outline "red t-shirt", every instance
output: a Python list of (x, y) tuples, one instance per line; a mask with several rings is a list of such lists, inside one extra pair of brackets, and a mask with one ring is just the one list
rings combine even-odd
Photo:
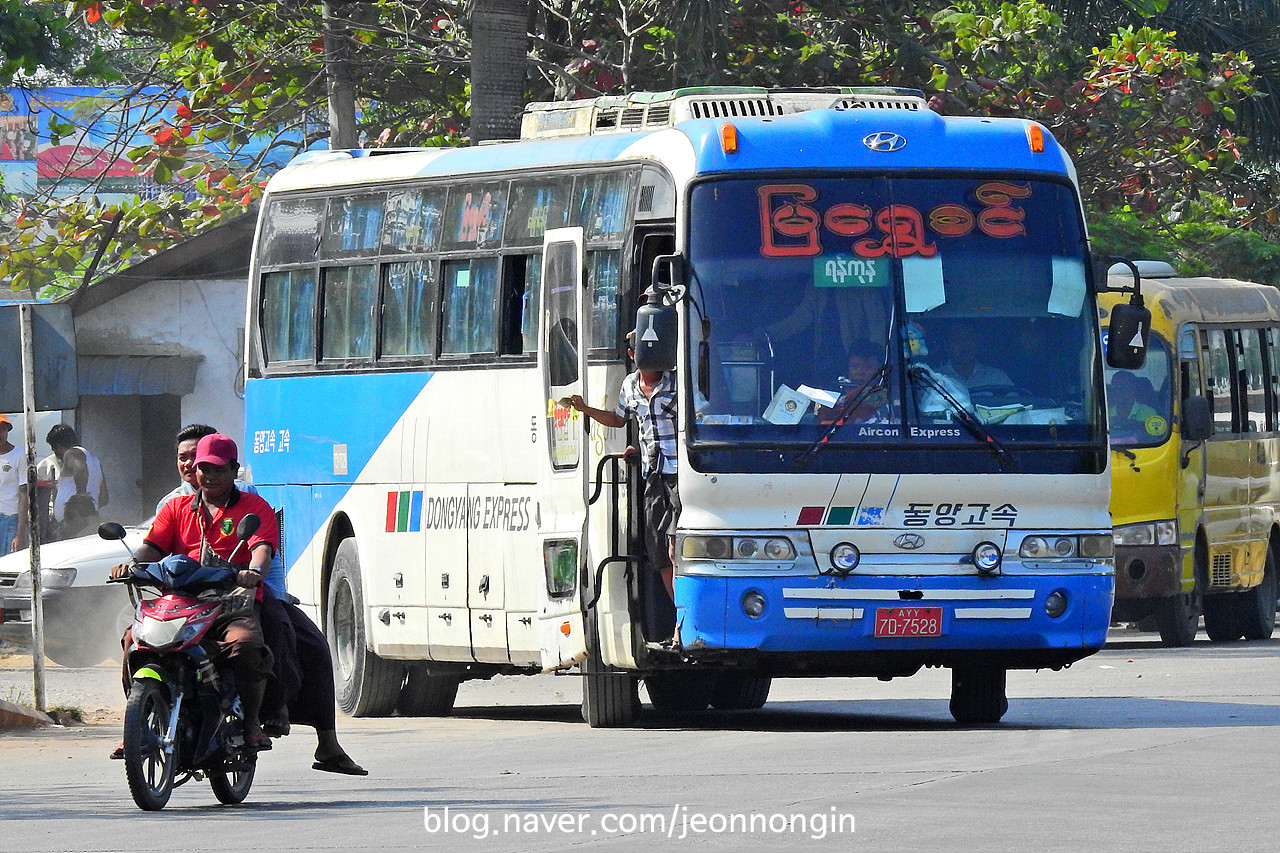
[[(167, 554), (182, 554), (196, 560), (200, 558), (202, 535), (202, 515), (204, 532), (212, 551), (224, 559), (229, 559), (235, 551), (235, 562), (248, 564), (254, 547), (262, 543), (270, 545), (274, 552), (278, 550), (279, 536), (277, 520), (274, 510), (260, 496), (236, 490), (225, 508), (196, 502), (200, 494), (178, 496), (167, 502), (156, 516), (144, 541)], [(252, 512), (259, 516), (261, 524), (256, 533), (237, 551), (240, 542), (235, 533), (239, 521)]]

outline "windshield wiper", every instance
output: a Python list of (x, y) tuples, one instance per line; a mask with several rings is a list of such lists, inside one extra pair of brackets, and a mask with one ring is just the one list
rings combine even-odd
[(797, 458), (795, 465), (799, 467), (807, 463), (847, 421), (854, 411), (873, 393), (885, 388), (888, 369), (888, 362), (880, 366), (856, 391), (841, 402), (833, 409), (834, 419), (827, 429)]
[(983, 425), (971, 411), (957, 400), (933, 374), (932, 370), (926, 365), (914, 363), (908, 367), (907, 373), (912, 384), (922, 384), (937, 393), (952, 409), (956, 418), (969, 433), (979, 440), (995, 454), (1000, 461), (1011, 467), (1015, 464), (1015, 459), (998, 439)]

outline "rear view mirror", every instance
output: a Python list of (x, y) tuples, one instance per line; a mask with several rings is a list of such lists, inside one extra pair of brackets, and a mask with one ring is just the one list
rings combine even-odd
[(105, 540), (123, 540), (127, 533), (121, 524), (114, 522), (103, 522), (98, 529), (98, 535)]
[(1207, 398), (1203, 396), (1194, 396), (1186, 399), (1182, 402), (1181, 435), (1184, 441), (1197, 442), (1205, 441), (1214, 434), (1214, 426), (1210, 404)]
[(1109, 322), (1106, 355), (1107, 364), (1113, 368), (1134, 370), (1142, 367), (1145, 361), (1151, 326), (1151, 312), (1143, 305), (1141, 294), (1135, 293), (1128, 303), (1118, 304), (1112, 309)]
[(672, 370), (676, 367), (678, 326), (675, 306), (667, 303), (666, 298), (672, 291), (654, 285), (647, 291), (645, 303), (638, 309), (631, 347), (635, 364), (638, 370), (663, 372)]
[(261, 519), (256, 513), (250, 513), (242, 518), (238, 524), (236, 530), (237, 537), (242, 541), (246, 541), (252, 537), (257, 531), (261, 524)]

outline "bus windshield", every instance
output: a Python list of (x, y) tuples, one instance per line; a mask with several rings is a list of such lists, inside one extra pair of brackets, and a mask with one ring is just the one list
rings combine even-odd
[(692, 189), (690, 237), (690, 355), (695, 413), (690, 422), (691, 441), (784, 449), (822, 443), (853, 448), (886, 443), (911, 447), (973, 444), (979, 432), (1010, 448), (1097, 442), (1102, 434), (1095, 310), (1085, 282), (1085, 250), (1077, 203), (1069, 187), (1057, 183), (976, 178), (791, 177), (787, 179), (727, 180), (702, 183)]
[(1111, 445), (1117, 447), (1154, 446), (1162, 443), (1169, 437), (1172, 402), (1172, 377), (1169, 348), (1157, 335), (1151, 334), (1146, 359), (1142, 368), (1138, 370), (1107, 369), (1108, 414)]

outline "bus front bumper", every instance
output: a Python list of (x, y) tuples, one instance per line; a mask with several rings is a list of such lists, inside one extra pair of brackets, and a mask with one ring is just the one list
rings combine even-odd
[[(908, 674), (921, 666), (983, 665), (1010, 668), (1062, 667), (1099, 650), (1105, 642), (1114, 590), (1113, 576), (1109, 574), (1005, 575), (994, 578), (938, 576), (864, 578), (679, 576), (675, 581), (681, 644), (689, 657), (757, 665), (779, 672), (793, 660), (798, 670), (816, 670), (812, 674)], [(929, 636), (881, 636), (904, 608), (923, 608), (907, 615), (926, 617)], [(744, 599), (754, 594), (764, 599), (763, 612), (753, 618), (744, 611)], [(1051, 617), (1046, 610), (1051, 594), (1065, 594), (1065, 609)]]

